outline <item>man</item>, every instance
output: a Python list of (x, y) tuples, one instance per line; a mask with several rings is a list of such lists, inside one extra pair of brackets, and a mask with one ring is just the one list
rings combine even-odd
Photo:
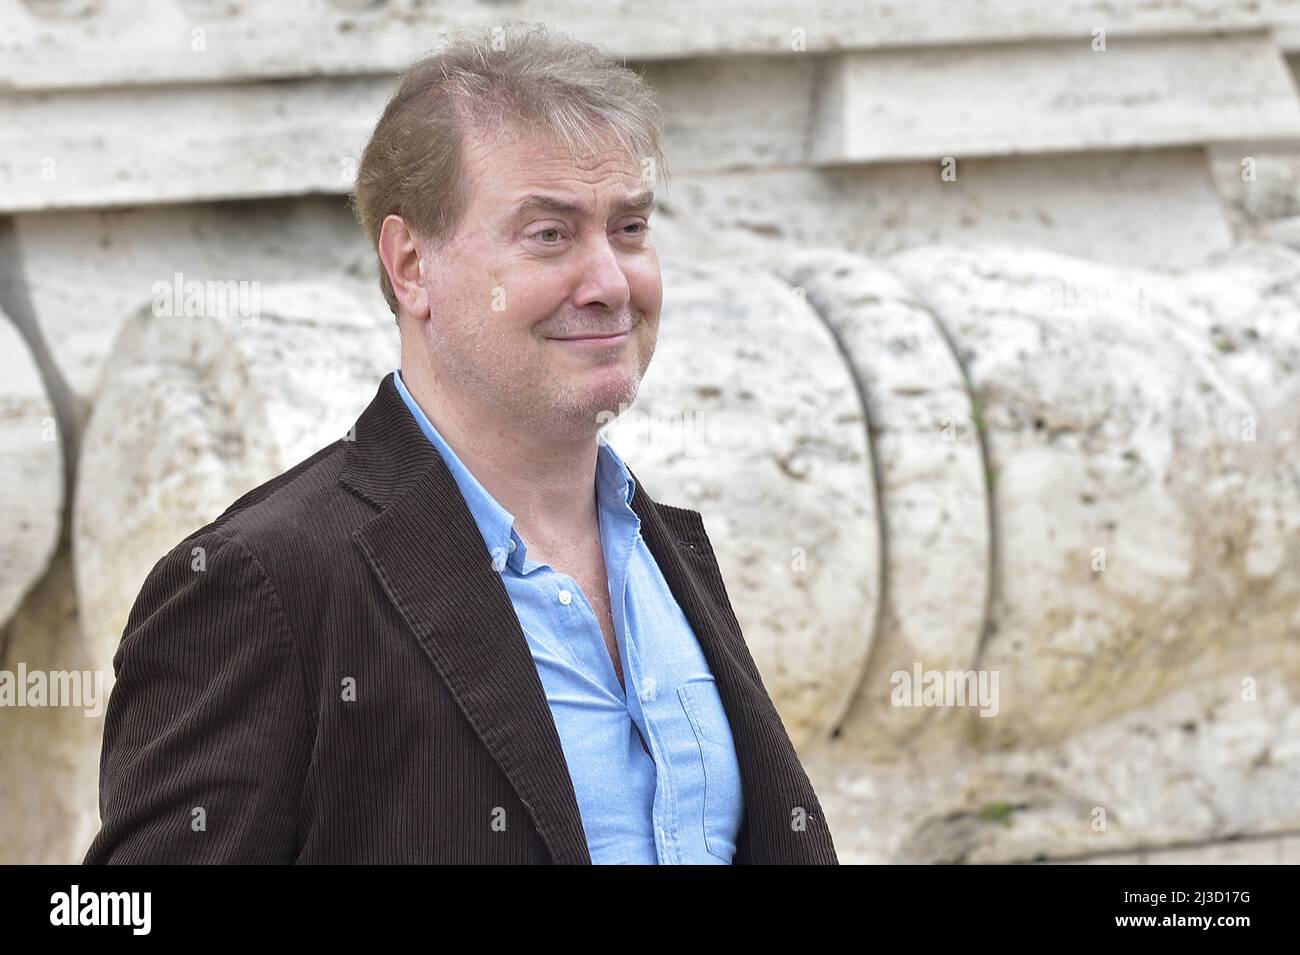
[(360, 164), (354, 206), (379, 258), (381, 287), (401, 331), (401, 368), (385, 378), (351, 434), (246, 495), (166, 555), (144, 583), (117, 655), (101, 765), (101, 827), (86, 861), (694, 863), (837, 862), (821, 808), (747, 650), (698, 512), (658, 504), (597, 430), (633, 399), (654, 350), (662, 295), (659, 266), (648, 232), (662, 160), (652, 99), (639, 77), (585, 45), (515, 26), (486, 40), (458, 42), (409, 70), (377, 126)]

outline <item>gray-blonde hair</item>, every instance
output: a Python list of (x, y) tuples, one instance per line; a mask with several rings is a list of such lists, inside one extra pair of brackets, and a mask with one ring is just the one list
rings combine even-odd
[[(362, 153), (350, 202), (359, 223), (377, 252), (383, 220), (390, 214), (400, 215), (413, 230), (437, 244), (454, 235), (468, 206), (470, 186), (463, 158), (464, 135), (471, 129), (493, 130), (507, 124), (522, 131), (543, 132), (575, 154), (592, 148), (597, 134), (611, 132), (639, 163), (646, 186), (654, 191), (669, 181), (661, 140), (662, 115), (647, 81), (597, 47), (549, 30), (544, 24), (513, 21), (484, 31), (455, 31), (441, 50), (416, 62), (403, 75)], [(378, 267), (380, 287), (393, 315), (398, 316), (398, 303), (382, 259)]]

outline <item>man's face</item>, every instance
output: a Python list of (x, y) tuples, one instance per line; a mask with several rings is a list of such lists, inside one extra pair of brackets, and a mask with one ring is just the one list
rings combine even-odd
[(635, 159), (611, 140), (598, 151), (575, 160), (561, 146), (508, 131), (468, 134), (465, 159), (473, 190), (459, 232), (439, 250), (422, 244), (422, 284), (429, 295), (430, 321), (418, 325), (433, 373), (467, 400), (486, 404), (492, 416), (558, 439), (587, 438), (632, 402), (655, 348), (662, 297), (661, 275), (656, 251), (647, 233), (651, 209), (644, 203), (647, 191)]

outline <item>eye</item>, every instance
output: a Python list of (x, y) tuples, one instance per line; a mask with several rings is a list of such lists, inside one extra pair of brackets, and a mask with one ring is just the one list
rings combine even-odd
[(558, 241), (559, 237), (562, 233), (562, 230), (556, 227), (550, 227), (534, 233), (534, 238), (542, 239), (543, 244), (555, 244), (551, 241), (547, 241), (544, 237), (551, 233), (556, 235), (556, 241)]
[[(633, 222), (623, 227), (622, 231), (627, 235), (631, 237), (640, 237), (646, 234), (650, 227), (648, 222)], [(624, 231), (630, 228), (640, 229), (639, 231), (630, 233)]]

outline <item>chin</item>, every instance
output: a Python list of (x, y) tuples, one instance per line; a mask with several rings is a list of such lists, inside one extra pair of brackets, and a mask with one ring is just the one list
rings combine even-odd
[(626, 412), (636, 397), (638, 381), (629, 375), (617, 383), (612, 382), (596, 387), (578, 385), (562, 397), (559, 403), (562, 417), (567, 418), (571, 425), (586, 434), (595, 432)]

